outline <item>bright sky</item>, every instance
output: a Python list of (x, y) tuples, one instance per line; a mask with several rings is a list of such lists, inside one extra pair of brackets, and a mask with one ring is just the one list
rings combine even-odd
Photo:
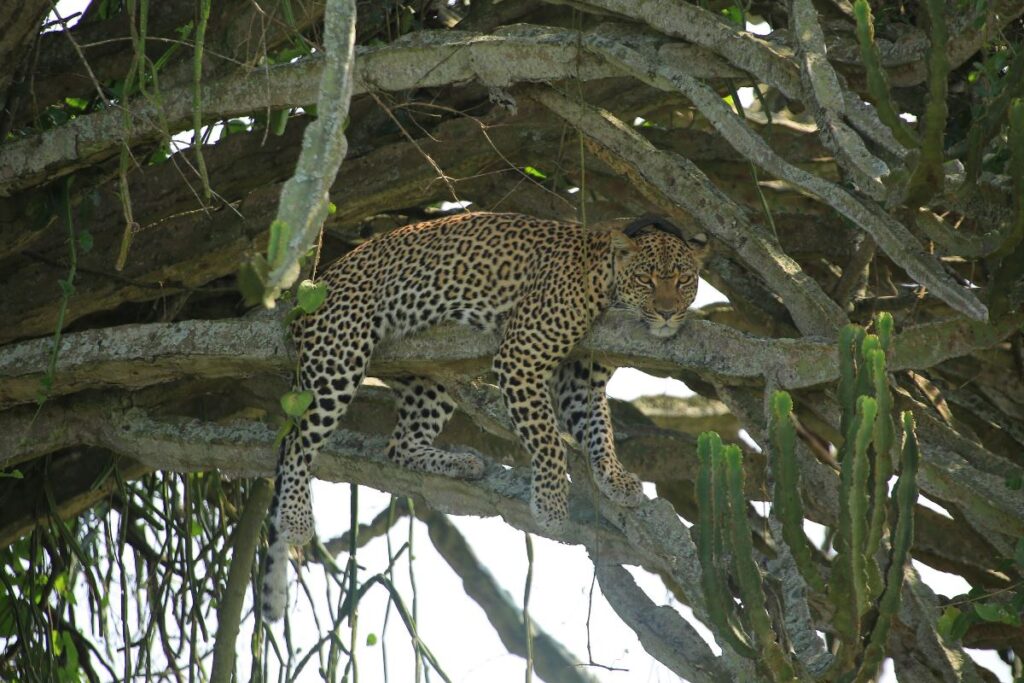
[[(590, 593), (593, 565), (583, 549), (534, 537), (535, 562), (530, 610), (537, 627), (549, 633), (583, 662), (587, 662), (587, 610), (592, 608), (589, 633), (594, 662), (626, 671), (589, 667), (589, 674), (608, 683), (674, 681), (680, 680), (645, 653), (633, 632), (620, 621), (595, 586), (592, 603)], [(479, 607), (464, 594), (459, 580), (431, 545), (423, 524), (414, 522), (414, 561), (419, 633), (454, 682), (518, 683), (524, 676), (524, 661), (506, 651)], [(389, 680), (400, 682), (413, 681), (413, 658), (409, 639), (397, 614), (391, 615), (386, 633), (382, 634), (386, 594), (375, 587), (360, 604), (358, 662), (363, 681), (383, 681), (382, 643), (387, 646)], [(482, 563), (521, 607), (527, 568), (523, 534), (497, 519), (452, 518)], [(341, 534), (349, 528), (349, 485), (314, 482), (314, 504), (319, 536), (325, 540)], [(693, 395), (683, 383), (672, 379), (653, 377), (626, 367), (617, 371), (608, 386), (610, 396), (626, 400), (649, 394)], [(294, 643), (314, 644), (323, 636), (313, 618), (314, 607), (298, 592), (292, 576), (290, 617)], [(358, 551), (363, 579), (383, 570), (388, 564), (387, 544), (381, 537)], [(657, 577), (635, 568), (630, 571), (654, 603), (671, 605), (689, 618), (689, 609), (676, 603)], [(970, 588), (962, 578), (936, 571), (915, 562), (924, 579), (939, 592), (953, 596)], [(388, 506), (390, 496), (364, 487), (359, 492), (360, 518), (364, 523)], [(315, 567), (306, 574), (322, 623), (325, 613), (323, 574)], [(411, 609), (413, 592), (405, 556), (395, 567), (395, 582)], [(239, 671), (248, 680), (251, 620), (238, 637)], [(1010, 681), (1009, 668), (990, 652), (973, 653), (1003, 681)], [(694, 307), (726, 299), (722, 294), (702, 280)], [(87, 5), (89, 0), (61, 0), (57, 7), (66, 19)], [(391, 533), (395, 550), (408, 539), (409, 521), (404, 519)], [(306, 668), (299, 681), (322, 681), (315, 659)], [(741, 88), (739, 95), (744, 107), (753, 99), (751, 88)], [(823, 527), (808, 522), (808, 532), (819, 541)], [(713, 645), (710, 634), (698, 621), (692, 622)], [(747, 26), (754, 33), (766, 33), (768, 25)], [(882, 681), (895, 681), (889, 662)], [(367, 634), (377, 635), (376, 645), (365, 645)], [(338, 634), (347, 646), (350, 634)], [(653, 486), (647, 485), (647, 494), (654, 496)]]

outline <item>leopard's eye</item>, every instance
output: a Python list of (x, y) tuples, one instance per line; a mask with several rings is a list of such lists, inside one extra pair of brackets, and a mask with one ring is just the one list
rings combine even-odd
[(647, 287), (653, 287), (653, 279), (649, 276), (645, 274), (637, 274), (635, 277), (636, 281), (640, 284)]
[(679, 279), (677, 285), (677, 289), (683, 289), (692, 285), (694, 281), (694, 277), (691, 275), (682, 275)]

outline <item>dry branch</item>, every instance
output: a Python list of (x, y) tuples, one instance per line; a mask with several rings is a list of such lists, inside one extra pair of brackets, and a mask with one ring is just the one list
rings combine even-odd
[[(186, 375), (210, 377), (242, 377), (262, 372), (287, 372), (293, 367), (291, 346), (279, 318), (270, 314), (241, 319), (133, 325), (68, 334), (64, 339), (52, 395), (63, 395), (97, 387), (140, 388)], [(779, 388), (796, 389), (834, 381), (838, 377), (837, 352), (833, 344), (799, 339), (769, 339), (744, 334), (724, 325), (693, 319), (686, 321), (676, 337), (663, 341), (646, 334), (642, 324), (627, 313), (610, 312), (597, 324), (576, 352), (583, 354), (593, 353), (614, 365), (639, 367), (661, 372), (686, 369), (713, 380), (731, 383), (754, 383), (770, 378)], [(429, 374), (470, 375), (484, 371), (497, 348), (497, 337), (456, 325), (444, 325), (396, 342), (383, 343), (373, 359), (372, 372), (379, 376), (420, 371)], [(897, 335), (890, 367), (895, 371), (926, 368), (943, 361), (997, 345), (1019, 325), (1021, 317), (1011, 317), (996, 325), (955, 319), (911, 327)], [(49, 359), (51, 339), (38, 339), (0, 348), (0, 406), (34, 401)]]
[[(562, 39), (552, 40), (543, 29), (529, 27), (501, 37), (448, 32), (422, 32), (383, 47), (357, 49), (352, 96), (372, 91), (399, 91), (475, 80), (490, 87), (505, 87), (514, 82), (539, 81), (580, 76), (584, 81), (614, 75), (614, 70), (590, 58), (576, 60), (576, 43)], [(158, 137), (161, 119), (175, 130), (187, 126), (191, 116), (191, 100), (185, 90), (164, 92), (162, 111), (148, 102), (129, 102), (131, 127), (125, 132), (121, 107), (76, 118), (66, 125), (0, 146), (0, 196), (70, 173), (114, 155), (125, 136), (132, 145)], [(201, 97), (204, 104), (204, 117), (209, 121), (271, 109), (284, 109), (315, 104), (323, 66), (322, 58), (310, 57), (297, 63), (254, 69), (204, 84)]]

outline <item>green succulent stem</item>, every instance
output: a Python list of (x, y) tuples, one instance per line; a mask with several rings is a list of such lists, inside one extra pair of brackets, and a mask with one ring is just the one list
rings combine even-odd
[(772, 473), (775, 481), (773, 495), (773, 513), (782, 521), (783, 539), (790, 548), (796, 564), (803, 578), (812, 589), (820, 593), (825, 593), (825, 583), (813, 560), (810, 544), (803, 530), (803, 510), (799, 487), (799, 473), (795, 454), (796, 432), (792, 416), (793, 403), (789, 394), (783, 390), (774, 394), (771, 401), (771, 421), (770, 430), (772, 446), (770, 453)]
[(906, 147), (917, 148), (920, 144), (919, 138), (898, 115), (893, 105), (890, 95), (890, 89), (886, 73), (881, 64), (880, 52), (875, 41), (874, 23), (870, 5), (866, 0), (856, 0), (853, 6), (856, 22), (856, 31), (860, 48), (860, 52), (867, 79), (868, 91), (880, 119), (892, 132), (895, 138)]
[(877, 404), (877, 415), (872, 436), (874, 445), (873, 482), (870, 522), (866, 543), (865, 552), (870, 597), (872, 601), (878, 598), (883, 588), (881, 573), (874, 558), (880, 546), (887, 515), (888, 482), (892, 472), (892, 450), (895, 440), (895, 424), (892, 416), (893, 402), (888, 382), (885, 353), (881, 348), (870, 352), (867, 360), (873, 380), (875, 397)]
[(920, 159), (910, 179), (907, 201), (909, 205), (920, 206), (937, 193), (941, 193), (944, 185), (944, 172), (942, 167), (944, 159), (944, 134), (947, 117), (947, 100), (949, 61), (946, 52), (948, 40), (944, 0), (924, 0), (921, 4), (927, 17), (930, 44), (927, 57), (928, 79), (928, 96), (924, 114), (921, 118), (923, 133)]
[(794, 681), (795, 673), (788, 657), (776, 640), (776, 636), (766, 610), (761, 573), (754, 558), (750, 527), (746, 516), (747, 504), (744, 492), (744, 476), (742, 464), (742, 453), (737, 445), (729, 445), (723, 449), (722, 456), (726, 465), (728, 492), (729, 528), (734, 568), (742, 599), (764, 663), (775, 681)]
[(706, 601), (708, 616), (717, 632), (734, 651), (748, 658), (757, 656), (747, 638), (736, 625), (733, 615), (733, 605), (730, 592), (725, 584), (723, 571), (720, 566), (721, 548), (721, 526), (716, 523), (719, 517), (717, 508), (727, 504), (726, 497), (715, 497), (715, 465), (721, 458), (722, 443), (718, 433), (704, 432), (698, 439), (698, 452), (699, 468), (696, 483), (696, 495), (700, 512), (698, 527), (699, 534), (697, 539), (698, 557), (701, 564), (702, 586)]
[(914, 534), (914, 510), (917, 498), (916, 474), (920, 457), (913, 416), (908, 410), (901, 415), (904, 435), (904, 441), (901, 458), (900, 474), (895, 490), (896, 512), (896, 525), (891, 538), (892, 548), (885, 589), (878, 603), (878, 618), (872, 630), (856, 680), (857, 683), (867, 683), (873, 680), (884, 657), (886, 643), (893, 619), (898, 611), (903, 582), (905, 565), (909, 558)]

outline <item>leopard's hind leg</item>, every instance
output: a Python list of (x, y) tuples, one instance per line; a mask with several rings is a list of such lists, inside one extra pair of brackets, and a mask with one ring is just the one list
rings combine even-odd
[(613, 502), (627, 506), (636, 506), (645, 500), (640, 481), (635, 475), (625, 470), (616, 454), (612, 425), (606, 391), (607, 382), (611, 374), (611, 369), (587, 360), (570, 360), (562, 363), (557, 370), (553, 382), (554, 395), (563, 425), (576, 440), (589, 459), (594, 478), (599, 490)]
[(428, 378), (406, 376), (388, 382), (396, 390), (397, 424), (389, 442), (387, 454), (391, 461), (410, 469), (462, 479), (477, 479), (484, 475), (484, 464), (481, 458), (471, 453), (446, 451), (433, 446), (433, 442), (455, 410), (455, 403), (441, 383)]
[(339, 327), (337, 314), (329, 310), (306, 319), (296, 337), (301, 364), (296, 389), (313, 391), (314, 398), (309, 408), (299, 421), (297, 427), (282, 441), (273, 501), (270, 508), (269, 549), (266, 564), (263, 593), (264, 618), (273, 621), (282, 617), (287, 601), (287, 553), (289, 545), (302, 545), (309, 541), (314, 531), (310, 495), (310, 481), (314, 461), (323, 444), (335, 430), (364, 377), (374, 345), (380, 338), (379, 328), (353, 314), (353, 320), (344, 322), (345, 336), (340, 336), (332, 330)]

